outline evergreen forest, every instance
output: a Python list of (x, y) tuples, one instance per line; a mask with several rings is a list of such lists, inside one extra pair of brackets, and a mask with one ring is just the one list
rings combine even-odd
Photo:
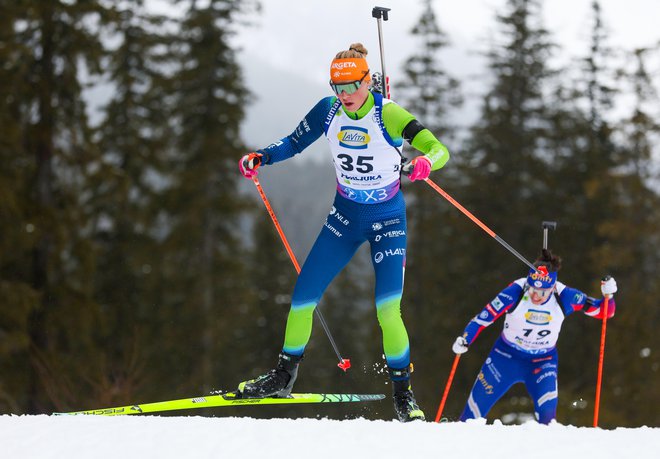
[[(297, 273), (254, 187), (238, 173), (238, 158), (258, 147), (237, 136), (254, 95), (244, 82), (232, 36), (261, 10), (257, 0), (175, 1), (181, 17), (156, 15), (143, 0), (0, 1), (0, 414), (44, 414), (181, 398), (229, 389), (274, 367), (280, 348)], [(542, 20), (543, 0), (510, 0), (492, 19), (497, 36), (483, 51), (488, 64), (478, 120), (465, 131), (456, 127), (451, 115), (469, 96), (442, 57), (453, 44), (436, 17), (433, 0), (421, 0), (422, 14), (410, 33), (418, 43), (404, 63), (405, 80), (393, 82), (394, 99), (422, 121), (452, 151), (452, 159), (430, 178), (529, 260), (534, 260), (542, 245), (541, 221), (559, 222), (549, 236), (550, 248), (564, 259), (560, 281), (600, 299), (600, 279), (608, 273), (618, 280), (617, 315), (608, 321), (600, 416), (602, 428), (660, 426), (660, 309), (655, 298), (660, 298), (660, 40), (640, 49), (619, 49), (610, 44), (599, 1), (591, 1), (589, 51), (566, 68), (554, 67), (557, 46)], [(402, 178), (408, 213), (408, 249), (402, 313), (411, 339), (415, 394), (428, 419), (435, 415), (454, 357), (450, 346), (471, 318), (512, 281), (526, 275), (528, 268), (429, 186)], [(337, 357), (318, 319), (300, 371), (296, 392), (390, 393), (373, 297), (373, 269), (364, 246), (331, 285), (319, 306), (339, 349), (354, 363), (347, 373), (336, 368)], [(602, 323), (577, 312), (564, 322), (559, 344), (559, 423), (591, 426)], [(288, 236), (316, 237), (330, 206), (334, 183), (331, 165), (312, 164), (262, 171), (262, 183)], [(241, 407), (193, 413), (208, 416), (310, 417), (392, 419), (390, 400), (362, 406)], [(459, 364), (444, 413), (450, 419), (458, 418), (480, 367), (502, 327), (502, 320), (484, 331)], [(534, 408), (522, 385), (514, 387), (491, 411), (489, 418), (517, 424), (528, 419)], [(90, 117), (88, 91), (98, 85), (112, 86), (112, 96), (99, 110), (98, 121)], [(317, 187), (328, 191), (328, 207), (302, 212), (304, 194)]]

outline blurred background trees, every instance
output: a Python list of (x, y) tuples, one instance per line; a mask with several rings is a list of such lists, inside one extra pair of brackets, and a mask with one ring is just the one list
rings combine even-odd
[[(139, 0), (116, 1), (0, 2), (0, 285), (0, 413), (33, 414), (183, 397), (232, 387), (274, 365), (281, 341), (296, 273), (251, 183), (239, 179), (235, 161), (253, 147), (238, 135), (251, 96), (230, 37), (260, 6), (253, 0), (178, 1), (179, 19), (157, 16)], [(465, 97), (457, 80), (443, 63), (443, 54), (452, 45), (435, 16), (431, 0), (422, 1), (422, 16), (411, 31), (418, 44), (404, 64), (406, 78), (393, 84), (393, 98), (414, 114), (450, 148), (452, 159), (433, 179), (531, 261), (541, 248), (541, 220), (559, 221), (549, 245), (564, 258), (561, 281), (599, 297), (598, 280), (606, 272), (615, 276), (620, 286), (617, 315), (609, 327), (601, 420), (603, 427), (659, 425), (657, 309), (660, 224), (657, 150), (660, 128), (657, 70), (648, 66), (658, 47), (619, 51), (609, 44), (598, 1), (592, 3), (590, 51), (566, 68), (556, 68), (552, 57), (558, 50), (541, 20), (542, 0), (511, 0), (495, 19), (497, 33), (485, 53), (488, 63), (478, 121), (463, 132), (451, 119)], [(407, 272), (403, 309), (413, 348), (415, 391), (429, 418), (435, 413), (452, 360), (451, 343), (471, 317), (502, 288), (528, 270), (429, 187), (404, 181), (409, 217)], [(344, 356), (352, 359), (354, 368), (344, 375), (334, 367), (335, 356), (317, 321), (298, 385), (301, 391), (388, 392), (373, 298), (373, 276), (366, 247), (331, 286), (320, 305)], [(328, 210), (317, 205), (310, 190), (332, 193), (334, 177), (327, 165), (311, 164), (269, 168), (261, 180), (281, 221), (301, 263)], [(590, 425), (601, 323), (578, 314), (566, 321), (559, 345), (561, 378), (558, 420), (565, 424)], [(484, 332), (461, 363), (444, 413), (453, 419), (459, 415), (479, 367), (502, 326), (497, 324)], [(516, 423), (533, 410), (521, 385), (497, 404), (491, 415)], [(329, 407), (322, 415), (338, 418), (359, 416), (390, 418), (390, 402), (361, 408)], [(278, 407), (255, 411), (212, 412), (208, 415), (318, 416), (317, 407)], [(106, 103), (92, 110), (89, 91), (102, 87), (111, 94)], [(617, 96), (629, 99), (626, 113), (613, 113)]]

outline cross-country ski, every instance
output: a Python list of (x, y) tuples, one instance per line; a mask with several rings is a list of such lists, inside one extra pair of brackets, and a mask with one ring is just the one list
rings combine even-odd
[(94, 415), (109, 416), (158, 413), (170, 411), (222, 407), (297, 404), (320, 403), (349, 403), (379, 401), (386, 397), (382, 394), (347, 394), (325, 393), (294, 393), (282, 398), (271, 397), (259, 398), (241, 398), (235, 391), (224, 394), (210, 395), (174, 400), (96, 409), (62, 413), (52, 413), (56, 415)]

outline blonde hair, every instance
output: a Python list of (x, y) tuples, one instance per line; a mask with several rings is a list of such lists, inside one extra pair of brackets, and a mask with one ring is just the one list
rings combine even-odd
[(367, 56), (368, 52), (362, 43), (354, 43), (350, 45), (348, 50), (340, 52), (336, 54), (335, 59), (360, 58), (364, 58)]

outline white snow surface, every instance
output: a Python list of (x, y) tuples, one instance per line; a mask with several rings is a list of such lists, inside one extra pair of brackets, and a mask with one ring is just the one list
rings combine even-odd
[(660, 448), (660, 428), (643, 427), (608, 430), (597, 428), (565, 426), (558, 424), (544, 426), (531, 421), (519, 426), (506, 426), (497, 421), (487, 425), (484, 420), (445, 423), (415, 422), (404, 424), (394, 421), (304, 419), (255, 419), (247, 417), (212, 417), (190, 416), (183, 417), (135, 416), (109, 417), (93, 416), (1, 415), (0, 420), (0, 457), (5, 458), (228, 458), (326, 458), (331, 459), (366, 458), (431, 458), (490, 459), (524, 457), (539, 459), (588, 459), (630, 458), (641, 459), (656, 457)]

